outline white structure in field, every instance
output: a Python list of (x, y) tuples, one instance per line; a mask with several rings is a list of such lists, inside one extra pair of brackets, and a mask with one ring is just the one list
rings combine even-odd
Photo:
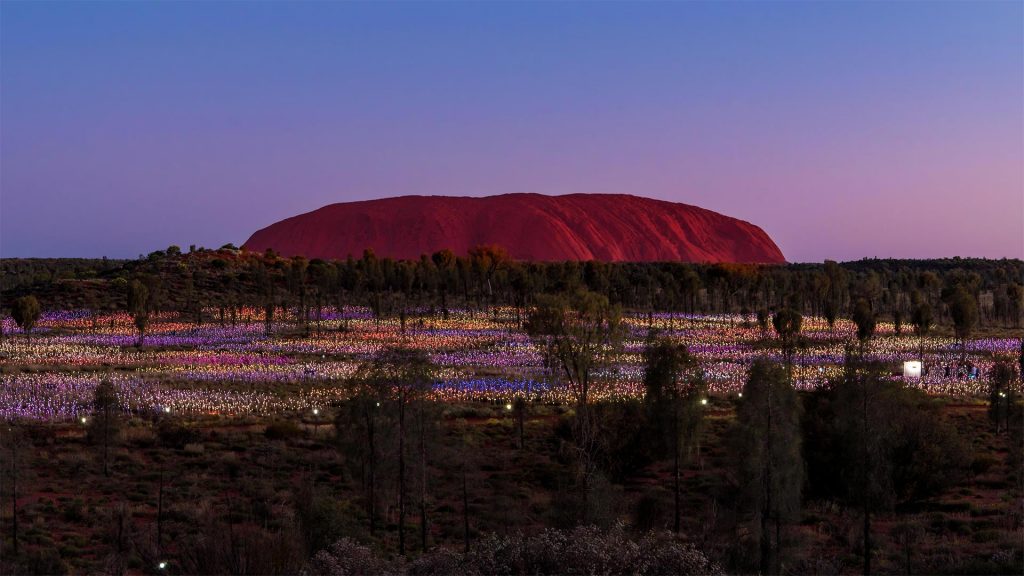
[(913, 361), (905, 361), (903, 364), (903, 374), (905, 378), (917, 379), (921, 377), (922, 371), (922, 362), (915, 360)]

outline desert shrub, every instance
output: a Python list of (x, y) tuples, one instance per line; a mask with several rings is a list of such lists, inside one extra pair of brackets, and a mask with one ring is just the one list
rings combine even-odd
[(560, 476), (560, 470), (555, 466), (549, 463), (540, 462), (532, 466), (529, 471), (534, 482), (539, 486), (547, 490), (553, 490), (557, 489)]
[(599, 449), (598, 458), (601, 467), (613, 481), (622, 481), (629, 474), (646, 466), (652, 461), (652, 454), (649, 448), (652, 444), (645, 426), (646, 422), (644, 406), (639, 400), (634, 401), (612, 402), (597, 404), (593, 406), (593, 419), (599, 423), (598, 440)]
[(1020, 548), (1016, 551), (1007, 549), (998, 551), (987, 557), (965, 559), (937, 567), (942, 571), (937, 573), (963, 575), (1013, 574), (1019, 574), (1021, 565), (1024, 560)]
[(85, 519), (85, 507), (81, 498), (75, 498), (64, 503), (62, 512), (65, 520), (76, 523), (81, 522)]
[(971, 462), (968, 447), (951, 423), (941, 417), (933, 405), (924, 401), (915, 390), (908, 400), (908, 407), (897, 426), (897, 438), (892, 455), (892, 474), (894, 490), (899, 501), (919, 501), (939, 494), (963, 478)]
[(532, 536), (515, 535), (507, 536), (490, 535), (480, 540), (466, 558), (465, 569), (467, 573), (493, 574), (565, 574), (569, 573), (584, 574), (721, 574), (721, 569), (690, 545), (681, 543), (668, 532), (650, 532), (638, 540), (629, 539), (620, 525), (605, 532), (591, 525), (566, 531), (549, 529)]
[(357, 525), (358, 519), (354, 511), (345, 503), (324, 494), (309, 492), (300, 493), (296, 507), (297, 517), (303, 538), (310, 553), (324, 549), (345, 537), (361, 533), (362, 529)]
[(948, 532), (960, 535), (968, 535), (972, 533), (972, 525), (966, 520), (961, 518), (957, 518), (948, 518), (945, 523), (945, 528)]
[(442, 416), (447, 419), (468, 418), (491, 418), (495, 415), (493, 407), (488, 406), (484, 406), (469, 404), (459, 404), (445, 409)]
[(160, 422), (157, 428), (157, 435), (162, 445), (166, 447), (171, 447), (177, 449), (183, 449), (185, 445), (196, 442), (200, 436), (194, 430), (177, 421), (169, 419), (165, 419)]
[(53, 547), (45, 547), (43, 548), (32, 548), (26, 551), (23, 556), (17, 564), (13, 573), (22, 574), (42, 575), (53, 576), (66, 574), (68, 570), (57, 549)]
[(1001, 531), (994, 529), (985, 529), (983, 530), (975, 531), (972, 536), (972, 540), (977, 543), (997, 542), (1001, 536)]
[(586, 507), (583, 520), (590, 524), (594, 524), (601, 528), (609, 528), (614, 524), (619, 516), (621, 506), (623, 502), (622, 487), (611, 482), (600, 472), (592, 473), (587, 488)]
[(219, 464), (224, 476), (233, 480), (239, 479), (242, 470), (241, 463), (235, 458), (233, 453), (228, 453), (220, 458)]
[(294, 574), (301, 568), (303, 555), (301, 543), (294, 531), (289, 529), (270, 531), (251, 524), (231, 524), (223, 522), (222, 515), (206, 513), (199, 520), (197, 531), (179, 542), (180, 572), (191, 574)]
[(564, 441), (571, 441), (573, 437), (573, 433), (572, 429), (574, 417), (571, 415), (564, 415), (566, 414), (560, 416), (557, 420), (553, 430), (555, 437)]
[(975, 475), (980, 475), (985, 473), (1000, 462), (996, 457), (986, 454), (975, 456), (971, 463), (971, 472)]
[(671, 507), (659, 496), (659, 492), (651, 490), (647, 492), (639, 499), (634, 507), (634, 525), (639, 530), (646, 531), (654, 529), (660, 526), (665, 520), (665, 515), (664, 511)]
[(303, 573), (310, 576), (356, 576), (376, 574), (387, 574), (392, 572), (388, 563), (374, 555), (370, 549), (348, 538), (343, 538), (332, 544), (329, 548), (316, 553), (307, 565)]
[(112, 505), (107, 509), (101, 511), (101, 531), (103, 540), (114, 550), (119, 554), (129, 551), (135, 533), (136, 525), (133, 520), (133, 511), (131, 506), (125, 502), (119, 502)]
[(302, 431), (296, 423), (289, 421), (277, 421), (268, 425), (264, 433), (266, 438), (270, 440), (287, 440), (301, 436)]
[(584, 516), (584, 504), (581, 491), (570, 484), (568, 479), (563, 474), (563, 480), (548, 509), (547, 522), (556, 528), (569, 529), (578, 524)]
[(406, 574), (413, 576), (446, 576), (454, 574), (467, 574), (463, 555), (452, 550), (441, 548), (421, 556), (406, 567)]
[(946, 502), (936, 502), (931, 504), (931, 508), (938, 512), (955, 513), (970, 513), (974, 510), (972, 504), (968, 501), (950, 501)]
[[(873, 434), (885, 441), (875, 441), (871, 446), (877, 467), (875, 482), (885, 493), (876, 495), (877, 501), (889, 504), (921, 501), (940, 494), (963, 478), (971, 466), (968, 446), (949, 420), (941, 415), (939, 406), (922, 391), (887, 382), (879, 382), (871, 392), (874, 413)], [(852, 383), (840, 382), (832, 386), (822, 388), (804, 396), (804, 408), (802, 424), (808, 491), (812, 497), (858, 499), (851, 491), (856, 485), (850, 472), (860, 460), (862, 446), (839, 425), (841, 414), (857, 414), (860, 398), (857, 392), (851, 392)], [(847, 418), (851, 422), (860, 426), (859, 420)]]
[(650, 532), (638, 539), (631, 539), (620, 524), (607, 532), (591, 525), (568, 530), (548, 529), (532, 535), (517, 533), (506, 535), (491, 533), (478, 540), (467, 555), (443, 548), (425, 554), (409, 564), (391, 563), (377, 556), (367, 547), (345, 538), (317, 553), (307, 565), (304, 573), (313, 576), (347, 576), (359, 574), (406, 574), (420, 576), (459, 574), (470, 576), (593, 574), (631, 574), (640, 576), (670, 574), (722, 574), (721, 568), (692, 546), (681, 542), (669, 532)]

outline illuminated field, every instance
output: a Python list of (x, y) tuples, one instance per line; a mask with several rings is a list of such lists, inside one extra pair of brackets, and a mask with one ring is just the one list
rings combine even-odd
[[(7, 319), (0, 348), (0, 416), (63, 421), (81, 418), (88, 411), (94, 387), (103, 379), (111, 379), (120, 390), (125, 412), (136, 415), (166, 411), (196, 415), (238, 416), (310, 411), (345, 398), (345, 383), (363, 361), (385, 346), (403, 346), (426, 350), (439, 369), (433, 395), (440, 401), (505, 402), (518, 395), (542, 403), (566, 403), (569, 399), (525, 332), (518, 327), (514, 309), (502, 308), (486, 313), (453, 312), (445, 319), (429, 314), (409, 314), (403, 331), (398, 319), (375, 320), (366, 308), (326, 309), (320, 322), (311, 322), (309, 336), (302, 335), (282, 310), (268, 336), (259, 311), (245, 310), (236, 324), (206, 323), (199, 327), (169, 313), (154, 320), (140, 350), (131, 318), (124, 313), (93, 318), (78, 310), (44, 314), (30, 341)], [(642, 354), (651, 327), (682, 341), (699, 360), (713, 396), (737, 393), (752, 359), (763, 356), (782, 360), (773, 333), (758, 329), (753, 317), (658, 314), (626, 316), (627, 336), (613, 362), (597, 370), (595, 400), (641, 396)], [(973, 339), (964, 350), (950, 338), (921, 338), (905, 333), (897, 337), (892, 324), (880, 324), (867, 356), (890, 364), (894, 378), (899, 378), (901, 362), (923, 356), (928, 370), (923, 379), (908, 382), (931, 393), (960, 398), (978, 397), (985, 392), (985, 375), (996, 359), (1011, 359), (1020, 346), (1019, 339)], [(797, 388), (810, 388), (840, 374), (846, 348), (853, 343), (853, 325), (842, 320), (831, 330), (822, 319), (804, 318), (804, 344), (793, 357)], [(978, 368), (976, 378), (956, 367), (962, 362)]]

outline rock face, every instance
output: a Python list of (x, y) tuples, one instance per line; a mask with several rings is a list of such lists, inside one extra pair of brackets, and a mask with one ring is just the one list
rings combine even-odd
[(509, 194), (487, 197), (408, 196), (334, 204), (278, 222), (254, 233), (243, 246), (252, 252), (272, 249), (285, 256), (301, 255), (310, 258), (334, 258), (359, 257), (367, 247), (383, 258), (412, 259), (447, 248), (462, 256), (473, 246), (488, 244), (503, 246), (514, 260), (559, 261), (565, 260), (784, 263), (784, 256), (768, 235), (755, 225), (694, 206), (628, 195), (586, 194), (551, 196), (536, 194)]

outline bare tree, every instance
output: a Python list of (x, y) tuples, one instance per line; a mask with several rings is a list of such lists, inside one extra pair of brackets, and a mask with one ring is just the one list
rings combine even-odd
[(645, 352), (645, 364), (644, 377), (645, 393), (644, 402), (649, 426), (655, 433), (655, 437), (667, 435), (667, 447), (673, 460), (674, 532), (680, 532), (681, 514), (681, 470), (684, 453), (698, 443), (703, 420), (702, 400), (704, 401), (705, 386), (695, 359), (688, 352), (685, 346), (664, 338), (650, 342)]
[[(376, 354), (363, 371), (363, 379), (369, 385), (383, 390), (387, 397), (389, 406), (397, 413), (398, 443), (397, 455), (398, 465), (399, 551), (402, 556), (406, 553), (405, 525), (407, 510), (407, 445), (410, 423), (406, 416), (412, 403), (423, 402), (423, 397), (428, 393), (433, 382), (433, 365), (424, 351), (401, 348), (386, 348)], [(425, 507), (421, 505), (421, 532), (425, 532), (426, 520)], [(421, 447), (421, 458), (425, 461), (425, 448)]]
[(129, 283), (128, 292), (128, 307), (129, 313), (133, 316), (134, 322), (139, 334), (138, 346), (143, 347), (145, 333), (149, 320), (149, 314), (151, 303), (149, 291), (145, 284), (138, 279), (134, 279)]
[(852, 319), (857, 328), (856, 336), (860, 344), (860, 352), (862, 356), (866, 351), (867, 346), (874, 334), (876, 327), (876, 320), (874, 311), (869, 300), (865, 298), (859, 298), (855, 304), (852, 315)]
[[(737, 454), (743, 455), (738, 461), (739, 474), (746, 496), (754, 511), (755, 524), (759, 526), (760, 571), (765, 574), (781, 572), (781, 533), (783, 525), (795, 519), (799, 513), (804, 470), (801, 448), (799, 400), (786, 372), (781, 366), (759, 359), (752, 365), (737, 413)], [(774, 543), (771, 535), (774, 527)]]
[(795, 351), (802, 324), (802, 316), (797, 312), (790, 308), (785, 308), (775, 313), (772, 319), (773, 327), (781, 340), (782, 348), (788, 364), (792, 365), (792, 357)]
[(915, 333), (919, 338), (919, 357), (923, 362), (924, 348), (924, 340), (931, 328), (933, 321), (933, 314), (931, 306), (927, 300), (922, 296), (920, 292), (916, 291), (912, 295), (912, 299), (913, 309), (911, 317), (911, 322), (914, 328)]
[(575, 401), (574, 439), (580, 463), (585, 509), (590, 476), (595, 472), (596, 430), (590, 417), (589, 404), (594, 382), (590, 379), (595, 368), (608, 361), (619, 347), (622, 331), (619, 306), (611, 306), (606, 296), (580, 289), (567, 299), (557, 296), (539, 296), (535, 307), (530, 311), (525, 327), (542, 352), (550, 369), (562, 376), (562, 381)]
[(31, 332), (35, 326), (40, 316), (40, 305), (38, 301), (34, 296), (28, 295), (16, 299), (12, 308), (12, 316), (18, 326), (24, 330), (27, 339), (31, 343)]
[(93, 411), (88, 423), (88, 436), (93, 442), (98, 444), (101, 448), (104, 475), (109, 477), (109, 455), (110, 445), (116, 437), (119, 430), (118, 412), (121, 408), (116, 389), (109, 380), (104, 380), (95, 388), (93, 403)]
[(19, 481), (23, 474), (23, 463), (26, 453), (26, 448), (30, 448), (30, 443), (16, 423), (8, 422), (0, 436), (3, 441), (3, 448), (7, 454), (6, 461), (6, 477), (11, 506), (11, 535), (14, 556), (19, 554), (19, 511), (18, 507)]

